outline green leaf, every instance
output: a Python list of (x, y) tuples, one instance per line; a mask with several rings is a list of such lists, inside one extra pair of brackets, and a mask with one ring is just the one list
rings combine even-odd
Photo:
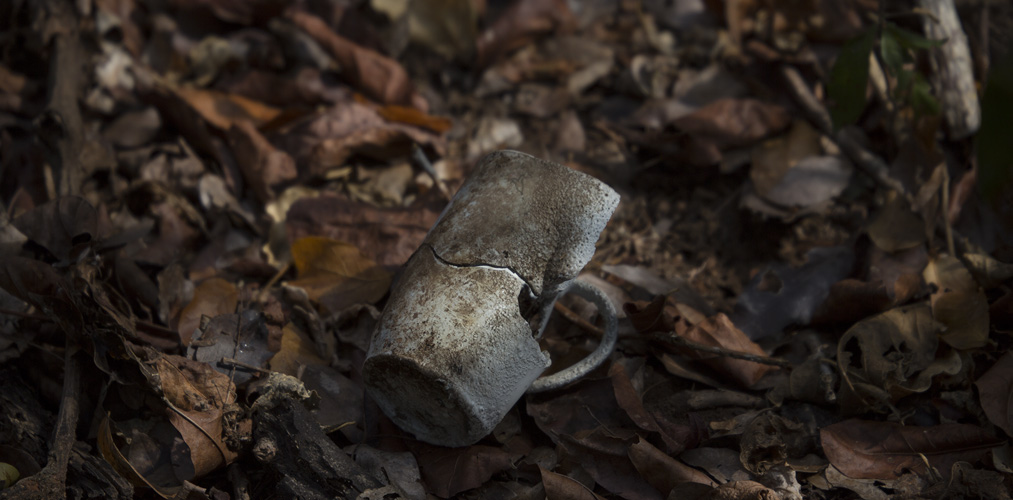
[(884, 31), (880, 43), (880, 52), (885, 65), (888, 71), (895, 75), (900, 74), (903, 70), (905, 51), (896, 37), (890, 31)]
[(874, 29), (868, 28), (857, 37), (845, 43), (830, 73), (830, 79), (827, 86), (828, 95), (833, 102), (830, 112), (834, 127), (838, 130), (842, 126), (855, 123), (861, 115), (866, 105), (866, 93), (869, 71), (869, 57), (874, 44), (876, 34)]
[(884, 25), (884, 39), (890, 37), (896, 40), (903, 47), (910, 50), (928, 49), (938, 47), (945, 43), (947, 40), (932, 40), (912, 31), (902, 28), (891, 22), (886, 22)]
[(982, 113), (981, 126), (976, 138), (976, 145), (978, 165), (978, 185), (979, 191), (984, 200), (994, 207), (1003, 191), (1013, 186), (1013, 141), (1010, 136), (1009, 117), (1013, 116), (1013, 51), (1009, 51), (1006, 56), (991, 67), (981, 105)]
[(919, 73), (914, 73), (914, 80), (911, 87), (910, 99), (910, 103), (915, 112), (920, 114), (937, 115), (941, 113), (941, 108), (937, 99), (932, 93), (931, 85), (923, 75)]

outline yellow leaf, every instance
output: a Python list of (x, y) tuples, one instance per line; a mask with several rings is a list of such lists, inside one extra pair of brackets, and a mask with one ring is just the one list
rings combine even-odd
[(290, 322), (283, 327), (283, 333), (281, 341), (281, 348), (271, 359), (269, 363), (271, 370), (293, 376), (298, 376), (300, 366), (321, 365), (329, 364), (318, 355), (313, 340), (297, 326)]
[(351, 305), (359, 303), (374, 303), (386, 294), (391, 282), (391, 274), (361, 253), (358, 248), (351, 244), (323, 237), (312, 236), (299, 239), (291, 247), (292, 258), (299, 278), (287, 284), (305, 289), (309, 298), (331, 313), (337, 312)]

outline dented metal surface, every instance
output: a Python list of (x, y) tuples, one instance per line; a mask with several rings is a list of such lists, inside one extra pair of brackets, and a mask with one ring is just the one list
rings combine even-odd
[[(572, 281), (594, 253), (594, 244), (618, 204), (619, 196), (610, 187), (580, 172), (515, 151), (499, 151), (484, 158), (407, 263), (374, 332), (362, 375), (371, 396), (393, 421), (423, 441), (446, 446), (470, 445), (489, 433), (526, 390), (547, 390), (567, 384), (599, 365), (613, 350), (616, 334), (615, 312), (607, 299), (594, 287)], [(550, 377), (538, 378), (551, 362), (536, 342), (556, 298), (570, 289), (596, 304), (606, 320), (606, 333), (596, 351), (586, 359)]]

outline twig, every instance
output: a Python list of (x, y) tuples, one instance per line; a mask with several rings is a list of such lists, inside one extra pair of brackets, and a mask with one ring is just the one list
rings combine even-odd
[(273, 373), (269, 370), (246, 363), (233, 358), (223, 358), (219, 363), (227, 366), (231, 366), (234, 368), (242, 368), (248, 370), (254, 371), (259, 373), (268, 374)]
[(83, 133), (84, 127), (78, 103), (80, 85), (83, 74), (83, 47), (79, 39), (77, 27), (78, 20), (75, 11), (75, 3), (63, 0), (51, 0), (40, 3), (39, 8), (45, 11), (46, 27), (54, 31), (51, 41), (50, 78), (46, 109), (36, 120), (39, 135), (45, 144), (50, 163), (56, 171), (57, 190), (60, 195), (76, 194), (80, 189), (84, 177), (80, 158), (84, 143)]
[(413, 143), (412, 148), (412, 156), (415, 161), (432, 179), (447, 201), (450, 201), (452, 197), (443, 181), (439, 176), (434, 167), (427, 157), (422, 149), (417, 143)]
[(667, 333), (659, 333), (652, 335), (654, 339), (668, 343), (684, 347), (703, 352), (707, 352), (721, 356), (749, 361), (763, 364), (776, 366), (788, 369), (792, 368), (792, 364), (787, 360), (737, 351), (730, 350), (720, 347), (704, 345), (684, 338), (673, 332)]
[(835, 132), (832, 123), (829, 113), (812, 93), (799, 72), (793, 66), (783, 65), (782, 73), (795, 100), (799, 104), (809, 120), (820, 132), (832, 138), (858, 169), (885, 188), (897, 191), (914, 206), (914, 199), (901, 182), (890, 176), (888, 165), (880, 158), (867, 150), (845, 129)]

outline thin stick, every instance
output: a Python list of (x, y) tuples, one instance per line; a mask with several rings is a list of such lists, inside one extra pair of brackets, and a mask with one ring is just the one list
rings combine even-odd
[(749, 361), (763, 364), (776, 366), (788, 369), (792, 368), (792, 364), (786, 360), (737, 351), (730, 350), (720, 347), (704, 345), (684, 338), (672, 332), (664, 334), (658, 333), (651, 336), (657, 340), (703, 352), (707, 352), (721, 356)]
[(268, 374), (272, 373), (272, 371), (243, 362), (233, 358), (223, 358), (220, 362), (221, 364), (234, 367), (235, 368), (241, 368), (261, 373)]

